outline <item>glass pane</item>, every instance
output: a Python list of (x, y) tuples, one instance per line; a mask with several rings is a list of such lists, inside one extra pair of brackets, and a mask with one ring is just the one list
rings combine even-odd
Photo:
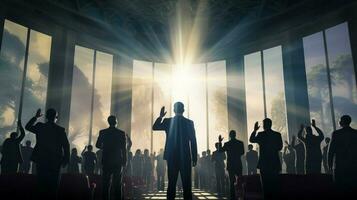
[(107, 54), (96, 50), (96, 61), (95, 78), (95, 82), (94, 87), (95, 85), (94, 96), (93, 116), (92, 135), (92, 144), (95, 144), (100, 130), (105, 128), (109, 126), (107, 122), (107, 119), (111, 112), (111, 101), (112, 81), (113, 55)]
[[(34, 114), (37, 108), (41, 108), (44, 112), (45, 110), (47, 93), (48, 77), (49, 66), (51, 47), (51, 37), (49, 36), (33, 30), (31, 30), (30, 35), (29, 48), (27, 70), (26, 76), (27, 75), (25, 88), (24, 92), (23, 107), (22, 119), (26, 121), (31, 118)], [(32, 134), (28, 134), (25, 139), (26, 140), (28, 139), (35, 143), (35, 136)]]
[[(0, 57), (0, 83), (1, 87), (0, 94), (0, 143), (5, 139), (10, 132), (16, 130), (16, 122), (19, 105), (23, 72), (25, 52), (25, 48), (27, 36), (27, 28), (7, 20), (5, 20), (3, 33), (1, 50)], [(23, 120), (28, 120), (24, 118)]]
[(260, 52), (257, 52), (244, 56), (244, 64), (246, 100), (247, 124), (247, 128), (248, 138), (253, 130), (255, 121), (259, 121), (260, 124), (264, 118), (264, 107), (263, 86), (262, 77), (261, 60), (261, 56)]
[(273, 122), (273, 129), (281, 133), (283, 141), (289, 141), (288, 138), (287, 120), (285, 94), (283, 69), (282, 52), (281, 46), (271, 48), (263, 51), (264, 65), (265, 88), (266, 102), (267, 117), (271, 118)]
[[(189, 104), (188, 97), (189, 94), (188, 89), (190, 87), (189, 83), (192, 78), (191, 74), (189, 72), (189, 66), (181, 65), (173, 65), (172, 72), (172, 104), (173, 106), (175, 102), (181, 101), (184, 105), (185, 109), (184, 115), (185, 117), (189, 117), (189, 107), (188, 102)], [(172, 109), (172, 113), (174, 113), (173, 111), (173, 107), (172, 105), (171, 111)]]
[(93, 74), (93, 70), (94, 50), (78, 46), (76, 46), (75, 49), (72, 86), (71, 105), (70, 115), (69, 132), (68, 136), (70, 143), (80, 150), (80, 152), (89, 141), (90, 121), (92, 94)]
[[(172, 72), (171, 65), (167, 64), (159, 63), (155, 63), (154, 72), (154, 104), (153, 117), (154, 121), (159, 116), (160, 110), (162, 106), (165, 106), (165, 108), (168, 112), (165, 117), (170, 117), (171, 115), (171, 79), (171, 74)], [(165, 141), (166, 137), (164, 131), (154, 131), (153, 136), (153, 148), (154, 152), (158, 153), (161, 148), (164, 149)]]
[[(349, 114), (353, 119), (357, 119), (357, 92), (355, 75), (350, 44), (348, 26), (347, 22), (333, 27), (326, 30), (326, 40), (330, 70), (330, 74), (332, 86), (333, 103), (334, 105), (336, 127), (339, 127), (338, 123), (341, 116), (345, 114)], [(357, 127), (357, 120), (352, 121), (352, 126)]]
[(305, 61), (306, 73), (307, 79), (308, 93), (310, 113), (310, 118), (315, 119), (317, 124), (325, 133), (329, 133), (333, 130), (332, 121), (331, 108), (329, 98), (328, 80), (326, 64), (326, 59), (324, 49), (323, 36), (322, 32), (320, 32), (303, 38), (303, 42)]
[(228, 124), (227, 101), (227, 92), (226, 69), (226, 65), (225, 61), (218, 61), (216, 62), (208, 63), (207, 68), (207, 76), (208, 98), (208, 109), (209, 135), (209, 148), (211, 151), (215, 150), (215, 143), (218, 142), (218, 136), (221, 135), (228, 140)]
[(132, 111), (131, 138), (133, 142), (132, 148), (134, 152), (137, 148), (142, 150), (146, 149), (150, 149), (151, 138), (152, 128), (152, 91), (152, 62), (138, 61), (134, 60), (133, 67), (132, 95)]
[(200, 155), (202, 151), (206, 151), (208, 147), (207, 146), (207, 115), (206, 82), (206, 64), (196, 64), (191, 66), (190, 71), (192, 78), (190, 85), (189, 92), (189, 111), (190, 119), (194, 121), (197, 142), (198, 148), (198, 152)]

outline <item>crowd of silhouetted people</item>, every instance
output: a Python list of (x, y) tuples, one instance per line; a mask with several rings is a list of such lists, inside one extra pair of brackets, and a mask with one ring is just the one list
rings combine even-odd
[[(357, 131), (350, 126), (352, 119), (347, 115), (342, 116), (339, 123), (341, 128), (333, 132), (330, 139), (317, 125), (314, 119), (311, 124), (301, 125), (297, 134), (291, 137), (291, 141), (283, 141), (280, 133), (273, 130), (273, 123), (271, 119), (267, 118), (263, 120), (263, 130), (259, 133), (260, 125), (257, 121), (249, 138), (250, 144), (245, 144), (237, 138), (237, 133), (233, 129), (229, 133), (229, 139), (223, 144), (224, 137), (218, 136), (214, 151), (208, 150), (198, 154), (195, 129), (192, 121), (183, 117), (184, 107), (182, 103), (178, 102), (174, 105), (175, 116), (171, 118), (164, 118), (166, 112), (164, 106), (161, 110), (160, 114), (153, 125), (153, 130), (163, 130), (166, 134), (166, 145), (158, 152), (151, 152), (147, 149), (138, 149), (133, 153), (131, 149), (132, 142), (128, 134), (117, 128), (117, 120), (115, 116), (108, 116), (109, 127), (100, 131), (98, 139), (95, 144), (96, 152), (92, 145), (85, 146), (79, 155), (78, 148), (70, 148), (65, 129), (56, 124), (57, 112), (53, 109), (46, 110), (46, 123), (36, 122), (42, 115), (40, 108), (28, 122), (24, 129), (20, 119), (17, 125), (18, 131), (11, 133), (9, 138), (4, 141), (1, 148), (1, 174), (22, 173), (29, 173), (36, 174), (38, 181), (38, 193), (42, 199), (55, 199), (61, 172), (66, 172), (74, 174), (82, 173), (89, 176), (96, 175), (101, 175), (103, 183), (103, 199), (109, 199), (110, 193), (117, 199), (123, 199), (122, 182), (123, 176), (141, 180), (145, 186), (145, 191), (160, 191), (167, 190), (167, 199), (175, 199), (177, 188), (183, 190), (184, 199), (192, 199), (192, 186), (201, 190), (214, 192), (222, 196), (227, 196), (231, 199), (236, 199), (235, 184), (241, 175), (251, 175), (260, 174), (265, 199), (279, 199), (279, 187), (280, 183), (278, 177), (280, 173), (295, 174), (317, 174), (321, 173), (332, 174), (337, 188), (341, 191), (349, 191), (356, 188), (357, 178)], [(33, 148), (30, 140), (21, 143), (25, 136), (25, 129), (35, 135), (36, 143)]]

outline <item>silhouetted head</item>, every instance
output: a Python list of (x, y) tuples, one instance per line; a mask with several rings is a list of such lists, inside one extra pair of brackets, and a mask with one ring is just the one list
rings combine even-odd
[(251, 144), (248, 145), (248, 150), (251, 150), (249, 151), (253, 150), (253, 145)]
[(205, 157), (206, 156), (206, 152), (204, 150), (202, 153), (202, 157)]
[(133, 154), (130, 150), (128, 154), (130, 158), (131, 156), (132, 158)]
[(231, 130), (229, 133), (230, 140), (231, 139), (235, 139), (236, 137), (236, 131), (235, 130)]
[(265, 118), (263, 121), (263, 129), (266, 130), (270, 130), (272, 126), (272, 120), (269, 118)]
[(135, 153), (136, 156), (140, 156), (141, 154), (141, 150), (139, 149), (137, 149)]
[(46, 113), (46, 119), (51, 122), (55, 122), (55, 121), (57, 118), (57, 111), (55, 109), (51, 108), (47, 110)]
[(313, 131), (311, 127), (312, 126), (307, 126), (305, 129), (307, 135), (313, 135)]
[(325, 143), (328, 144), (330, 143), (330, 138), (328, 137), (325, 138)]
[(159, 152), (161, 154), (165, 151), (161, 148)]
[(211, 155), (211, 151), (208, 149), (207, 151), (207, 155)]
[(182, 115), (184, 112), (184, 104), (181, 102), (176, 102), (174, 105), (174, 111), (176, 115)]
[(71, 152), (73, 155), (77, 155), (78, 153), (76, 148), (72, 148)]
[(341, 127), (349, 127), (352, 120), (350, 116), (348, 115), (344, 115), (340, 118), (340, 122), (339, 123)]
[(109, 125), (112, 126), (116, 126), (117, 122), (117, 120), (116, 116), (112, 115), (110, 115), (107, 120)]
[(31, 146), (31, 141), (29, 140), (28, 139), (25, 143), (26, 146), (29, 147)]
[(215, 147), (218, 151), (219, 147), (219, 143), (217, 143), (219, 142), (215, 143)]
[(18, 137), (18, 133), (17, 132), (14, 132), (10, 133), (10, 138), (12, 139), (16, 139)]
[(88, 151), (90, 151), (90, 153), (93, 149), (93, 146), (92, 145), (88, 145), (87, 149), (88, 147)]
[(149, 151), (150, 150), (146, 149), (144, 151), (144, 156), (149, 156)]

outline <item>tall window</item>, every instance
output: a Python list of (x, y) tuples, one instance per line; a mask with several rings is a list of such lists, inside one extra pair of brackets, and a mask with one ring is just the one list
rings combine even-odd
[[(342, 114), (348, 114), (357, 119), (357, 93), (355, 75), (349, 38), (348, 24), (346, 22), (317, 33), (304, 37), (303, 41), (307, 81), (310, 112), (310, 117), (316, 120), (317, 124), (322, 128), (326, 136), (330, 136), (331, 132), (338, 127), (338, 121)], [(357, 124), (354, 120), (352, 126), (356, 126)]]
[(152, 99), (153, 97), (152, 86), (153, 70), (151, 62), (139, 61), (134, 61), (133, 73), (132, 96), (132, 113), (131, 138), (133, 142), (132, 149), (136, 150), (137, 149), (150, 149), (151, 145), (152, 125)]
[(273, 129), (280, 132), (283, 140), (289, 140), (287, 125), (286, 102), (285, 98), (284, 79), (283, 73), (282, 52), (281, 46), (272, 48), (247, 55), (244, 57), (245, 69), (246, 102), (247, 110), (248, 134), (253, 130), (254, 124), (257, 120), (261, 124), (262, 119), (268, 117), (272, 119), (273, 123)]
[[(30, 120), (37, 108), (45, 109), (47, 90), (48, 76), (50, 56), (51, 44), (51, 37), (5, 19), (0, 58), (0, 83), (1, 87), (0, 94), (0, 142), (12, 131), (16, 130), (16, 123), (19, 117), (24, 121)], [(30, 134), (24, 138), (34, 141), (34, 136)]]
[(219, 134), (227, 137), (228, 127), (226, 73), (226, 66), (225, 61), (220, 61), (211, 63), (195, 64), (187, 66), (172, 65), (160, 63), (155, 63), (140, 61), (134, 61), (133, 72), (132, 113), (132, 130), (131, 135), (133, 142), (133, 150), (140, 149), (151, 149), (156, 152), (164, 147), (165, 133), (155, 132), (153, 133), (151, 129), (153, 121), (158, 117), (161, 107), (165, 106), (168, 112), (165, 117), (173, 116), (173, 103), (180, 101), (184, 103), (185, 107), (185, 111), (184, 115), (194, 121), (199, 153), (208, 149), (214, 150), (214, 144), (217, 142)]
[(72, 145), (80, 149), (83, 149), (85, 145), (91, 144), (95, 143), (100, 129), (107, 127), (107, 118), (110, 114), (112, 77), (113, 56), (109, 54), (79, 46), (75, 46), (75, 53), (73, 71), (71, 103), (70, 117), (69, 132), (68, 137)]

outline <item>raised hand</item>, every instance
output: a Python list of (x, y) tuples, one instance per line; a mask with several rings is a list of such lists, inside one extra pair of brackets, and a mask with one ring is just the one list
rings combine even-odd
[(218, 137), (219, 142), (222, 142), (224, 138), (220, 135), (219, 134), (219, 139)]
[(35, 116), (36, 118), (40, 118), (42, 116), (41, 109), (38, 109)]
[(313, 127), (316, 127), (316, 122), (313, 118), (311, 124)]
[(160, 111), (160, 117), (163, 118), (166, 114), (167, 112), (165, 110), (165, 106), (163, 106)]
[(260, 127), (258, 122), (255, 122), (254, 128), (254, 132), (255, 131), (259, 130)]

